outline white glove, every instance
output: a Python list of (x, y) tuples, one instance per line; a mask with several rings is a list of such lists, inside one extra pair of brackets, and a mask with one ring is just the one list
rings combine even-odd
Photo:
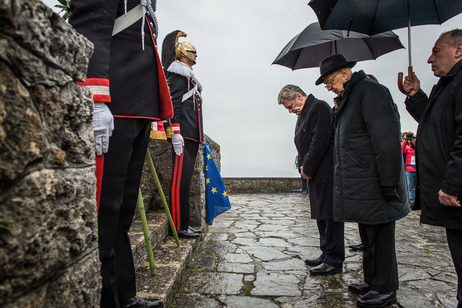
[(172, 136), (172, 144), (176, 155), (181, 156), (181, 155), (183, 152), (184, 140), (181, 134), (179, 133), (174, 133)]
[(102, 102), (94, 102), (93, 119), (93, 127), (95, 140), (95, 144), (96, 154), (99, 156), (108, 151), (109, 145), (109, 137), (111, 136), (114, 129), (114, 121), (113, 116), (111, 112), (106, 104)]

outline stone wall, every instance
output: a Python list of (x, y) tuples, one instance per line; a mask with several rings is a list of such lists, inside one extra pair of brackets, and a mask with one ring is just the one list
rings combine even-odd
[(288, 192), (301, 189), (301, 178), (254, 178), (250, 177), (244, 178), (236, 178), (223, 178), (224, 183), (226, 187), (228, 194), (237, 193), (271, 193)]
[(97, 224), (95, 194), (94, 143), (92, 131), (92, 100), (88, 91), (76, 85), (74, 81), (84, 81), (87, 65), (93, 46), (38, 0), (0, 0), (0, 220), (12, 230), (0, 228), (0, 307), (94, 307), (98, 305), (101, 286), (97, 246)]

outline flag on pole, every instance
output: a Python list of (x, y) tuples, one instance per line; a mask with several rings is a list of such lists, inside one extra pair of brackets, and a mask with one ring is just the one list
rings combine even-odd
[(230, 209), (231, 205), (227, 194), (226, 189), (220, 174), (212, 156), (208, 143), (205, 143), (204, 150), (204, 173), (206, 184), (206, 203), (207, 225), (213, 225), (213, 219), (220, 214)]

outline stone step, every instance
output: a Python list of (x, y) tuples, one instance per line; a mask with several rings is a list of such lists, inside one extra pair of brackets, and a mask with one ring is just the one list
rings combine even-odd
[(131, 240), (136, 272), (137, 288), (137, 295), (144, 298), (159, 298), (163, 300), (167, 307), (171, 304), (174, 296), (178, 289), (181, 279), (187, 268), (187, 264), (191, 261), (194, 252), (199, 245), (201, 239), (205, 234), (200, 238), (194, 239), (180, 239), (180, 246), (178, 247), (174, 238), (167, 235), (169, 227), (167, 218), (164, 212), (151, 212), (146, 214), (150, 233), (157, 274), (152, 276), (148, 261), (146, 247), (140, 219), (134, 220), (129, 233)]

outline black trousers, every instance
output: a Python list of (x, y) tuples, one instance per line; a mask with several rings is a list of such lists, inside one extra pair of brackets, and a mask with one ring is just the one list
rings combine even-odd
[(332, 220), (317, 220), (317, 224), (320, 237), (320, 248), (322, 252), (322, 257), (325, 263), (338, 268), (341, 268), (345, 259), (344, 231), (344, 222), (336, 222)]
[(134, 266), (130, 242), (128, 234), (137, 204), (137, 199), (144, 160), (149, 140), (150, 125), (151, 121), (146, 119), (120, 118), (114, 118), (115, 124), (115, 129), (110, 139), (109, 150), (105, 155), (102, 181), (100, 205), (98, 217), (99, 251), (101, 264), (102, 288), (101, 307), (119, 307), (124, 302), (136, 295), (136, 286)]
[(190, 225), (190, 210), (189, 199), (191, 179), (193, 174), (195, 162), (198, 150), (199, 143), (188, 139), (184, 139), (184, 145), (183, 152), (181, 156), (176, 155), (172, 146), (172, 179), (170, 193), (170, 209), (173, 221), (177, 230), (187, 230)]
[(395, 246), (395, 221), (378, 225), (369, 225), (359, 224), (359, 232), (364, 247), (363, 258), (363, 262), (364, 282), (370, 285), (371, 290), (377, 291), (381, 293), (386, 293), (398, 290), (399, 286), (397, 264)]
[(457, 308), (462, 308), (462, 230), (448, 229), (446, 227), (446, 230), (448, 245), (450, 249), (454, 265), (458, 278), (458, 283), (457, 296), (458, 304)]

